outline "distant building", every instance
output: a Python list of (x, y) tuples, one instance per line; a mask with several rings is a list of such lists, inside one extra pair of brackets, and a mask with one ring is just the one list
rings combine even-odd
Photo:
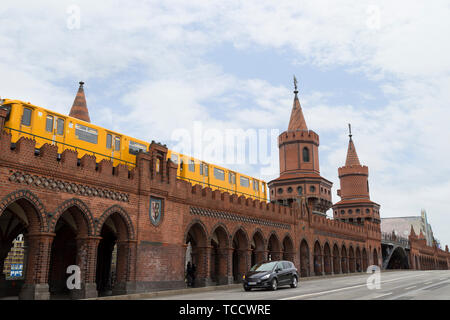
[(3, 272), (5, 275), (6, 279), (15, 278), (21, 278), (22, 276), (17, 277), (15, 274), (11, 275), (11, 269), (13, 269), (14, 273), (18, 270), (17, 266), (21, 266), (20, 270), (24, 269), (23, 268), (24, 252), (24, 243), (23, 234), (19, 234), (15, 240), (13, 240), (13, 245), (8, 255), (5, 260), (4, 265)]
[[(411, 230), (411, 226), (413, 226), (415, 232), (418, 236), (421, 232), (425, 238), (428, 246), (432, 246), (434, 240), (432, 229), (430, 224), (428, 223), (426, 211), (422, 208), (420, 216), (401, 217), (389, 218), (381, 218), (381, 233), (393, 233), (399, 237), (408, 238)], [(438, 244), (440, 242), (436, 240)]]

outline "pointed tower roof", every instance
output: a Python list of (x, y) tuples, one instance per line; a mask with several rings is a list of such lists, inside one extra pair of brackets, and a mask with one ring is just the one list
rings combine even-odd
[(80, 81), (82, 82), (79, 82), (80, 85), (76, 96), (69, 114), (69, 116), (88, 122), (90, 122), (89, 112), (88, 111), (84, 90), (83, 88), (84, 82)]
[(308, 130), (306, 123), (298, 97), (297, 82), (297, 81), (294, 75), (294, 84), (295, 88), (294, 93), (295, 95), (293, 103), (293, 107), (291, 112), (290, 123), (289, 121), (288, 131), (307, 130)]
[(416, 237), (416, 234), (414, 230), (413, 225), (411, 225), (410, 236), (415, 237)]
[(347, 154), (346, 162), (345, 166), (349, 166), (356, 165), (360, 166), (362, 164), (360, 164), (358, 156), (352, 139), (351, 129), (351, 125), (349, 123), (349, 138), (350, 136)]

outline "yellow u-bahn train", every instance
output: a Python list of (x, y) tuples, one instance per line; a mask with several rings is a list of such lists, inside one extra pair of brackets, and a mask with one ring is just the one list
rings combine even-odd
[[(81, 158), (84, 154), (90, 154), (96, 156), (97, 160), (107, 159), (113, 161), (114, 165), (122, 163), (134, 168), (136, 161), (136, 155), (141, 151), (148, 151), (149, 143), (142, 140), (136, 139), (102, 127), (34, 105), (18, 100), (2, 99), (0, 103), (0, 107), (8, 111), (4, 129), (11, 134), (13, 144), (22, 136), (35, 139), (37, 149), (46, 143), (57, 145), (59, 154), (66, 149), (75, 149)], [(249, 197), (263, 201), (267, 201), (267, 186), (264, 181), (212, 164), (197, 159), (168, 149), (168, 156), (178, 167), (177, 172), (178, 178), (207, 187)]]

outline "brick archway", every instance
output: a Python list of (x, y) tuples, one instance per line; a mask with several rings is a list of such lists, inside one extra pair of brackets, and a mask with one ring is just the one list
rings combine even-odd
[(362, 270), (362, 261), (361, 252), (359, 246), (357, 246), (356, 251), (356, 272), (361, 272)]
[(333, 270), (334, 274), (338, 274), (341, 273), (341, 262), (338, 245), (335, 243), (334, 242), (333, 249)]
[(107, 209), (98, 220), (95, 233), (98, 240), (98, 244), (96, 256), (96, 265), (95, 282), (98, 290), (101, 295), (117, 294), (125, 294), (130, 291), (133, 291), (134, 279), (134, 270), (133, 261), (135, 261), (136, 251), (136, 244), (133, 224), (128, 213), (120, 205), (114, 205)]
[(271, 260), (280, 260), (282, 257), (282, 251), (280, 241), (276, 232), (272, 231), (269, 236), (268, 239), (267, 244), (268, 258)]
[(231, 281), (228, 276), (228, 265), (230, 242), (230, 235), (225, 224), (219, 222), (213, 227), (209, 237), (208, 242), (211, 248), (210, 257), (210, 276), (213, 283), (218, 284), (227, 284)]
[(235, 282), (241, 282), (242, 277), (249, 268), (250, 260), (250, 246), (248, 237), (247, 233), (243, 227), (239, 226), (234, 232), (232, 238), (232, 246), (233, 250), (232, 257), (232, 268), (233, 278)]
[[(33, 216), (26, 216), (30, 219), (29, 223), (34, 222), (39, 222), (29, 226), (30, 230), (29, 231), (34, 233), (37, 232), (46, 232), (48, 229), (48, 221), (46, 211), (44, 206), (38, 197), (29, 190), (18, 190), (11, 193), (4, 197), (0, 203), (0, 216), (2, 215), (7, 207), (14, 203), (18, 203), (22, 202), (26, 209), (30, 209), (35, 211), (34, 215), (36, 219), (33, 219)], [(23, 210), (26, 212), (33, 212), (28, 210)]]
[(343, 244), (341, 250), (341, 267), (342, 273), (347, 273), (349, 272), (348, 267), (348, 261), (347, 250), (345, 244)]
[(95, 235), (99, 236), (104, 223), (112, 214), (119, 214), (126, 226), (127, 236), (126, 238), (130, 240), (134, 240), (136, 236), (135, 235), (133, 224), (131, 220), (130, 216), (125, 209), (118, 205), (113, 205), (105, 211), (97, 221)]
[(352, 245), (350, 245), (349, 248), (348, 255), (349, 267), (349, 271), (350, 273), (354, 273), (356, 269), (356, 265), (355, 256), (354, 250)]
[(186, 258), (184, 262), (186, 271), (186, 265), (191, 264), (194, 270), (192, 273), (192, 282), (190, 277), (188, 280), (188, 284), (195, 286), (203, 286), (209, 283), (210, 277), (210, 269), (208, 264), (210, 261), (210, 248), (207, 242), (209, 238), (206, 227), (202, 221), (194, 218), (187, 227), (184, 237), (184, 243), (187, 245)]
[[(5, 196), (0, 203), (0, 289), (0, 296), (5, 295), (19, 295), (19, 299), (49, 299), (49, 294), (47, 282), (49, 254), (52, 240), (52, 236), (46, 233), (48, 226), (48, 222), (45, 209), (39, 198), (34, 194), (27, 190), (18, 190)], [(19, 283), (15, 288), (10, 288), (11, 283), (6, 281), (3, 272), (4, 262), (12, 246), (14, 238), (23, 233), (24, 244), (23, 245), (23, 269), (24, 281)]]
[(94, 236), (96, 230), (94, 221), (93, 216), (88, 206), (81, 200), (76, 198), (72, 198), (63, 202), (54, 212), (49, 222), (49, 232), (55, 233), (55, 228), (62, 214), (68, 210), (72, 208), (77, 208), (82, 214), (85, 220), (87, 229), (87, 234), (90, 236)]
[(368, 265), (369, 267), (368, 260), (368, 256), (366, 248), (363, 248), (362, 253), (362, 258), (363, 270), (362, 270), (363, 272), (367, 271)]
[[(49, 286), (51, 294), (58, 296), (62, 295), (77, 299), (84, 298), (96, 297), (97, 293), (95, 281), (95, 272), (96, 256), (98, 241), (95, 237), (95, 223), (91, 212), (87, 205), (79, 199), (73, 198), (62, 203), (55, 211), (49, 223), (49, 231), (56, 234), (52, 244), (49, 272)], [(67, 268), (72, 265), (76, 265), (80, 268), (81, 276), (81, 289), (73, 289), (69, 290), (66, 285), (66, 281), (68, 277)]]
[(318, 240), (316, 240), (314, 246), (314, 273), (317, 277), (317, 275), (322, 275), (323, 268), (322, 259), (322, 249), (320, 244)]
[(331, 274), (332, 272), (332, 263), (331, 250), (328, 242), (325, 242), (323, 250), (323, 254), (324, 270), (323, 270), (325, 274)]
[(282, 258), (283, 260), (287, 260), (292, 262), (295, 263), (295, 254), (294, 245), (291, 237), (290, 234), (286, 234), (284, 237), (282, 244), (282, 250), (283, 254)]
[(300, 276), (303, 277), (308, 277), (310, 274), (310, 254), (308, 242), (304, 239), (303, 238), (300, 244)]
[(267, 260), (266, 241), (264, 237), (263, 233), (258, 227), (256, 230), (255, 229), (251, 238), (251, 266), (264, 261)]

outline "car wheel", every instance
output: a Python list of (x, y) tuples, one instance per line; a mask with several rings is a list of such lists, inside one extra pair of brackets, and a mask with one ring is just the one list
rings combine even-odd
[(298, 285), (298, 280), (296, 276), (293, 276), (292, 283), (290, 284), (291, 288), (296, 288)]
[(251, 288), (247, 286), (244, 286), (244, 290), (247, 291), (251, 291)]
[(276, 279), (274, 278), (273, 280), (272, 278), (271, 285), (270, 289), (273, 291), (277, 290), (277, 286), (278, 284)]

